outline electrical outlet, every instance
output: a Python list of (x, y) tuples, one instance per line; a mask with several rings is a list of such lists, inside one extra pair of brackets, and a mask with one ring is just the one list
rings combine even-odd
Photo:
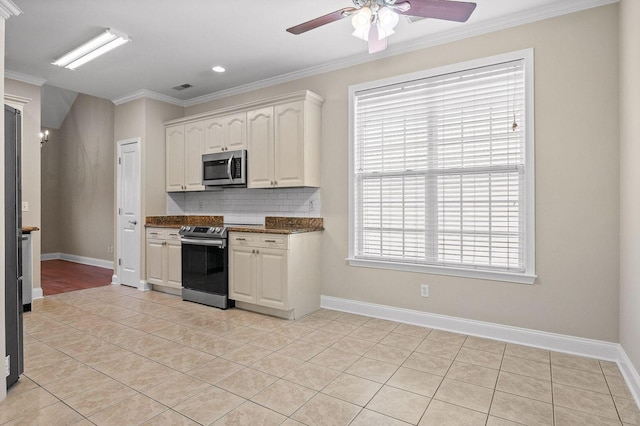
[(313, 200), (309, 200), (309, 212), (313, 212), (315, 211), (315, 207), (314, 202)]
[(113, 252), (113, 246), (108, 246), (107, 248), (107, 252), (108, 254), (112, 254)]
[(199, 211), (203, 211), (203, 208), (204, 204), (202, 200), (199, 200), (198, 207), (199, 207)]
[(423, 284), (422, 286), (421, 284), (421, 292), (420, 292), (422, 297), (429, 297), (429, 287), (427, 284)]
[(22, 204), (22, 211), (24, 212), (28, 212), (29, 210), (29, 202), (25, 201), (23, 201)]

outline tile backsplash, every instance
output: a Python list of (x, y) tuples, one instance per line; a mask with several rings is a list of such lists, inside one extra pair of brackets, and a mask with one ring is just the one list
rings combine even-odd
[(320, 188), (251, 189), (243, 188), (225, 188), (221, 190), (198, 192), (174, 193), (168, 193), (167, 204), (167, 215), (223, 215), (226, 223), (263, 224), (265, 216), (316, 217), (321, 217), (321, 205)]

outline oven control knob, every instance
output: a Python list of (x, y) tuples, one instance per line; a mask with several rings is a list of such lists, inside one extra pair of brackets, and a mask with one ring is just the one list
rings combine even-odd
[(190, 230), (190, 226), (185, 226), (183, 227), (185, 231), (189, 232)]
[(220, 227), (216, 227), (214, 231), (216, 232), (214, 233), (220, 233), (221, 229)]

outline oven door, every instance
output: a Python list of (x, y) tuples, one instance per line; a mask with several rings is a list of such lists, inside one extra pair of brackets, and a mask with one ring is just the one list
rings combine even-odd
[(185, 238), (181, 238), (182, 250), (182, 286), (187, 289), (214, 294), (227, 295), (228, 289), (228, 252), (225, 239), (205, 239)]

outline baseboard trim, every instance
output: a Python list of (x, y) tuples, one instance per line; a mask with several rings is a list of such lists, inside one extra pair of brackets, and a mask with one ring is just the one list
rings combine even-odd
[(618, 365), (629, 388), (639, 408), (640, 406), (640, 375), (629, 358), (622, 346), (620, 346), (620, 358), (618, 361)]
[(63, 260), (71, 262), (113, 270), (114, 262), (106, 260), (74, 255), (62, 253), (50, 253), (46, 254), (41, 254), (41, 261), (56, 260)]
[(519, 344), (576, 355), (610, 361), (617, 363), (634, 397), (636, 402), (640, 407), (640, 376), (620, 344), (546, 332), (479, 321), (376, 304), (353, 300), (337, 298), (323, 295), (321, 299), (321, 307), (334, 310), (443, 330)]
[(152, 285), (150, 284), (145, 280), (140, 280), (138, 284), (137, 289), (141, 291), (148, 291), (152, 290)]
[(42, 288), (33, 288), (32, 291), (32, 300), (43, 299), (44, 297)]
[(41, 261), (57, 260), (61, 259), (61, 254), (59, 253), (44, 253), (42, 254), (41, 255)]

